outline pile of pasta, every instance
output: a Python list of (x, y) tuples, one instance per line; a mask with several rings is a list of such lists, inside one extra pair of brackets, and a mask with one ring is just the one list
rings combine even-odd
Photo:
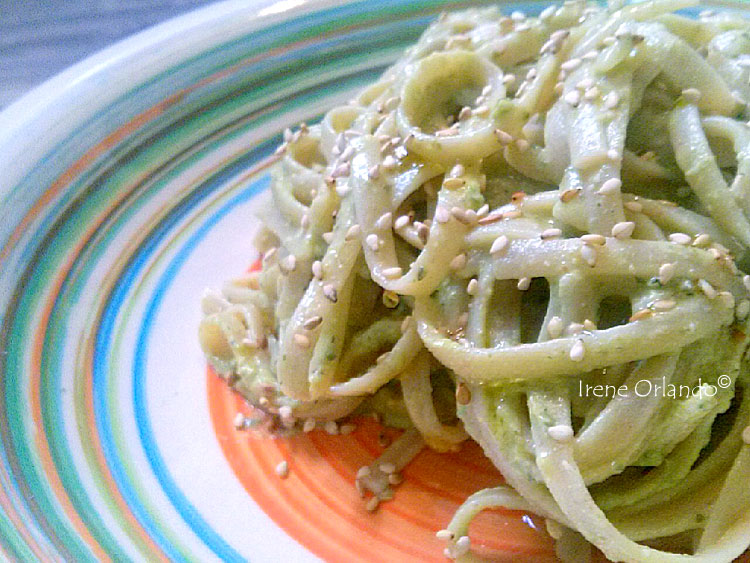
[(440, 536), (447, 540), (447, 556), (471, 561), (468, 524), (479, 511), (496, 505), (531, 511), (545, 517), (564, 557), (581, 560), (581, 536), (614, 561), (731, 561), (750, 544), (750, 396), (746, 361), (750, 278), (742, 271), (750, 241), (750, 128), (745, 122), (750, 91), (750, 22), (723, 12), (692, 19), (673, 13), (692, 4), (691, 0), (656, 0), (604, 7), (575, 0), (547, 8), (537, 18), (487, 7), (443, 15), (378, 81), (350, 102), (327, 113), (321, 123), (285, 133), (272, 181), (273, 205), (263, 212), (264, 227), (257, 238), (263, 268), (206, 295), (199, 339), (212, 366), (255, 406), (268, 430), (306, 430), (362, 412), (377, 412), (385, 423), (409, 429), (360, 479), (357, 485), (384, 500), (392, 494), (380, 468), (400, 469), (425, 445), (445, 452), (471, 436), (503, 474), (507, 484), (472, 495)]

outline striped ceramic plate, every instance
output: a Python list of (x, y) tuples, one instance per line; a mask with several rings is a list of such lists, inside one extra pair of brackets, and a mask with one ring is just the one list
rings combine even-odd
[[(376, 77), (440, 10), (459, 6), (438, 1), (385, 0), (349, 2), (223, 2), (164, 24), (108, 49), (59, 75), (0, 114), (0, 558), (14, 560), (142, 560), (365, 561), (441, 560), (441, 546), (433, 537), (468, 493), (501, 480), (475, 446), (447, 457), (425, 452), (406, 470), (406, 482), (375, 516), (367, 513), (352, 488), (355, 469), (378, 454), (380, 429), (364, 421), (352, 435), (335, 437), (316, 432), (289, 440), (261, 440), (233, 430), (232, 419), (244, 406), (206, 370), (196, 338), (201, 290), (245, 269), (255, 258), (251, 240), (268, 182), (266, 171), (283, 128), (302, 120), (311, 121)], [(484, 515), (471, 530), (476, 542), (503, 560), (552, 561), (551, 542), (529, 515), (500, 511)], [(281, 459), (290, 460), (290, 478), (281, 481), (272, 470)], [(505, 4), (505, 8), (538, 12), (544, 4)]]

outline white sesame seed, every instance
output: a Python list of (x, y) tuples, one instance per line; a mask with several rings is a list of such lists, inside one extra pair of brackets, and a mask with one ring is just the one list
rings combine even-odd
[(369, 466), (363, 466), (358, 469), (356, 476), (356, 479), (362, 479), (367, 477), (371, 475), (371, 470)]
[(682, 90), (681, 94), (683, 98), (687, 103), (692, 104), (696, 104), (700, 101), (701, 97), (701, 92), (695, 88), (688, 88), (683, 90)]
[(737, 307), (736, 315), (738, 319), (742, 321), (747, 318), (750, 313), (750, 301), (745, 299), (740, 302)]
[(569, 353), (570, 359), (575, 362), (579, 362), (583, 360), (585, 354), (585, 350), (584, 345), (582, 340), (576, 340)]
[(585, 54), (581, 57), (584, 60), (592, 60), (598, 57), (599, 53), (595, 50), (591, 50)]
[(476, 295), (476, 294), (478, 290), (478, 283), (477, 279), (473, 278), (472, 278), (467, 285), (467, 286), (466, 290), (468, 294), (472, 296)]
[(340, 183), (342, 184), (337, 184), (335, 190), (338, 196), (342, 198), (346, 197), (351, 191), (351, 185), (350, 187), (348, 183)]
[(337, 291), (332, 284), (325, 284), (322, 289), (324, 295), (330, 302), (337, 303)]
[(380, 502), (380, 499), (376, 496), (374, 496), (370, 498), (366, 504), (366, 510), (369, 512), (373, 512), (377, 509)]
[(341, 177), (348, 176), (350, 172), (350, 166), (348, 162), (344, 162), (344, 163), (337, 165), (332, 172), (331, 175), (333, 178), (337, 178)]
[(581, 58), (572, 58), (562, 63), (560, 66), (561, 69), (567, 72), (570, 72), (578, 68), (582, 63)]
[(464, 175), (465, 173), (465, 168), (464, 166), (460, 164), (456, 164), (449, 172), (449, 176), (455, 177), (459, 177)]
[(330, 435), (335, 435), (339, 433), (339, 429), (337, 423), (334, 421), (327, 421), (324, 426), (325, 431)]
[(384, 158), (382, 163), (382, 167), (387, 170), (391, 170), (395, 169), (398, 165), (398, 161), (391, 155), (389, 155)]
[(462, 269), (466, 266), (467, 259), (466, 254), (462, 253), (454, 257), (451, 261), (449, 265), (450, 269), (454, 271)]
[(505, 250), (509, 243), (507, 236), (501, 235), (495, 239), (491, 246), (490, 251), (491, 254), (497, 254)]
[(551, 18), (554, 14), (556, 10), (557, 9), (555, 5), (551, 5), (546, 8), (540, 13), (539, 17), (541, 20), (545, 20)]
[(368, 169), (368, 177), (371, 179), (377, 179), (380, 175), (380, 165), (377, 164), (372, 166)]
[(619, 178), (610, 178), (604, 182), (598, 191), (599, 194), (606, 195), (615, 193), (621, 189), (622, 183)]
[(725, 308), (730, 309), (734, 309), (735, 304), (735, 300), (733, 294), (727, 291), (723, 291), (718, 293), (718, 297), (721, 303)]
[(547, 240), (557, 238), (562, 235), (562, 230), (558, 228), (548, 228), (543, 231), (539, 237), (543, 240)]
[(346, 172), (342, 175), (348, 175), (350, 169), (348, 167), (348, 162), (346, 162), (350, 160), (354, 154), (354, 148), (350, 145), (343, 150), (340, 156), (340, 160), (345, 161), (347, 165)]
[(547, 431), (550, 438), (557, 442), (567, 442), (571, 441), (574, 436), (573, 428), (569, 425), (562, 424), (549, 427)]
[(277, 475), (283, 479), (284, 478), (288, 477), (289, 473), (289, 467), (287, 461), (282, 461), (276, 466), (275, 471)]
[(659, 271), (658, 277), (659, 281), (662, 285), (666, 285), (673, 277), (675, 273), (675, 264), (671, 263), (665, 263), (660, 266)]
[(600, 94), (598, 87), (594, 86), (587, 89), (586, 90), (584, 94), (584, 99), (588, 101), (592, 101), (598, 98)]
[(303, 230), (308, 228), (310, 223), (310, 219), (308, 214), (306, 213), (302, 215), (300, 222), (300, 226)]
[(389, 279), (393, 279), (401, 277), (402, 273), (402, 268), (398, 267), (392, 267), (388, 268), (384, 268), (382, 272), (384, 277)]
[(322, 262), (318, 260), (317, 260), (313, 262), (311, 269), (314, 277), (320, 280), (323, 276), (322, 266)]
[(391, 463), (380, 463), (379, 468), (383, 473), (390, 474), (394, 473), (396, 471), (396, 467), (395, 464)]
[(405, 227), (409, 224), (410, 220), (409, 216), (405, 215), (402, 215), (395, 220), (394, 224), (394, 228), (398, 230), (399, 230)]
[(640, 213), (641, 212), (643, 208), (642, 204), (636, 201), (629, 201), (624, 204), (624, 207), (629, 210), (636, 213)]
[(396, 96), (390, 98), (385, 102), (384, 106), (386, 110), (390, 111), (394, 110), (398, 106), (400, 102), (400, 98)]
[(615, 149), (609, 149), (607, 152), (607, 158), (615, 162), (619, 162), (622, 158), (619, 152)]
[(309, 348), (310, 344), (310, 339), (305, 335), (301, 333), (295, 333), (293, 337), (295, 344), (301, 348)]
[(746, 426), (748, 427), (745, 427), (742, 433), (742, 439), (743, 441), (746, 445), (750, 445), (750, 426)]
[(453, 539), (454, 535), (453, 533), (446, 529), (442, 529), (438, 531), (435, 534), (438, 539), (445, 541), (449, 541)]
[(322, 322), (322, 317), (319, 315), (314, 315), (305, 320), (302, 325), (305, 330), (313, 330), (319, 326)]
[(474, 108), (473, 110), (473, 114), (482, 117), (489, 113), (490, 109), (488, 105), (481, 103), (481, 104)]
[(547, 332), (550, 338), (555, 339), (561, 336), (563, 331), (563, 323), (561, 318), (557, 316), (553, 316), (550, 320), (547, 325)]
[(620, 101), (619, 94), (613, 90), (608, 93), (604, 98), (603, 104), (606, 109), (612, 109), (616, 108)]
[(743, 284), (748, 291), (750, 291), (750, 275), (745, 275), (743, 278)]
[(500, 129), (495, 129), (494, 133), (498, 140), (502, 145), (508, 145), (513, 141), (513, 137), (508, 133)]
[(288, 419), (292, 418), (292, 411), (291, 407), (287, 405), (284, 405), (278, 408), (279, 416), (283, 419)]
[(291, 272), (295, 270), (297, 263), (296, 256), (290, 254), (283, 259), (280, 263), (282, 270), (286, 272)]
[(449, 210), (442, 206), (437, 206), (435, 213), (435, 220), (439, 223), (446, 223), (450, 220), (451, 214)]
[(692, 239), (690, 236), (684, 233), (673, 233), (668, 236), (670, 241), (676, 244), (683, 245), (688, 245), (691, 243)]
[(472, 116), (472, 110), (469, 106), (464, 106), (460, 111), (458, 115), (458, 119), (461, 121), (468, 119)]
[(378, 251), (380, 244), (380, 239), (376, 234), (372, 233), (365, 238), (365, 242), (368, 247), (373, 251)]
[(375, 227), (382, 230), (388, 230), (392, 228), (393, 223), (392, 212), (386, 212), (377, 219), (375, 223)]
[(606, 239), (604, 236), (597, 234), (586, 234), (581, 236), (582, 243), (597, 246), (601, 246), (606, 243)]
[(653, 305), (654, 310), (665, 311), (673, 309), (676, 305), (676, 301), (671, 299), (662, 299), (654, 302)]
[(470, 538), (467, 536), (462, 536), (456, 540), (456, 551), (457, 555), (464, 555), (469, 551), (470, 547)]
[(698, 282), (698, 285), (701, 290), (708, 299), (713, 299), (719, 294), (716, 290), (709, 282), (704, 279), (700, 279)]
[(514, 74), (510, 73), (504, 75), (502, 80), (503, 84), (507, 85), (511, 84), (516, 81), (516, 77)]
[(515, 139), (515, 144), (518, 150), (522, 152), (523, 152), (529, 149), (531, 145), (530, 144), (526, 139)]
[(489, 206), (488, 204), (484, 204), (476, 211), (478, 219), (483, 217), (487, 215), (489, 211)]
[(316, 426), (316, 422), (313, 418), (309, 418), (304, 421), (303, 426), (303, 432), (308, 433), (314, 430)]
[(572, 335), (576, 335), (581, 333), (583, 332), (585, 327), (583, 323), (580, 323), (574, 322), (569, 325), (568, 324), (567, 330), (568, 334)]
[(574, 107), (580, 103), (581, 98), (580, 93), (576, 90), (571, 90), (565, 94), (563, 98), (565, 102)]
[(635, 226), (634, 222), (626, 221), (628, 222), (620, 222), (615, 224), (612, 229), (612, 236), (620, 240), (630, 238), (633, 233)]
[(531, 281), (531, 278), (527, 277), (523, 277), (518, 280), (517, 287), (520, 291), (525, 291), (529, 289)]
[(359, 238), (361, 231), (361, 227), (359, 224), (355, 224), (350, 226), (345, 235), (345, 240), (350, 241)]
[(704, 233), (697, 236), (693, 242), (693, 246), (698, 247), (706, 247), (711, 244), (711, 239), (710, 235)]
[(580, 90), (586, 90), (592, 87), (593, 87), (594, 83), (593, 79), (589, 78), (585, 78), (576, 84), (576, 88)]
[(352, 433), (356, 430), (356, 425), (349, 423), (341, 425), (340, 429), (340, 433), (343, 435), (348, 435)]
[(595, 247), (585, 244), (581, 246), (580, 252), (582, 257), (587, 264), (592, 267), (596, 264), (597, 257)]
[(450, 190), (454, 190), (463, 187), (465, 184), (465, 180), (462, 178), (450, 177), (443, 180), (443, 185), (446, 189)]

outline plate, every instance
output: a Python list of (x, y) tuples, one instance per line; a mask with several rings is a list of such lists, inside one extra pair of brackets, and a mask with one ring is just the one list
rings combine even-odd
[[(407, 470), (395, 499), (369, 515), (353, 489), (354, 472), (382, 449), (381, 429), (371, 420), (359, 420), (355, 433), (331, 437), (320, 430), (289, 440), (262, 439), (235, 430), (231, 420), (245, 406), (208, 372), (197, 342), (201, 292), (244, 270), (256, 257), (251, 238), (267, 200), (268, 168), (284, 127), (303, 121), (311, 122), (371, 81), (441, 12), (467, 4), (454, 2), (392, 0), (339, 3), (284, 0), (276, 2), (223, 2), (191, 13), (123, 41), (55, 77), (0, 113), (0, 375), (0, 557), (6, 560), (314, 561), (443, 560), (435, 534), (468, 493), (501, 480), (473, 443), (451, 456), (423, 452)], [(553, 545), (534, 516), (500, 510), (482, 516), (471, 531), (498, 560), (553, 561)], [(503, 10), (538, 13), (546, 3), (504, 3)], [(281, 480), (272, 469), (282, 458), (290, 461), (290, 477)]]

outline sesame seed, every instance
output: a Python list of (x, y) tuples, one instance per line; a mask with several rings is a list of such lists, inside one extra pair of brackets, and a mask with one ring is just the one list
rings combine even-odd
[(548, 435), (556, 442), (567, 442), (571, 441), (574, 436), (573, 428), (569, 425), (562, 424), (549, 427), (547, 431)]
[(704, 233), (697, 236), (693, 242), (693, 246), (698, 247), (706, 247), (711, 244), (711, 239), (709, 235)]
[(668, 236), (670, 241), (676, 244), (683, 245), (690, 245), (692, 238), (688, 235), (684, 233), (673, 233)]
[(503, 214), (499, 212), (492, 212), (485, 216), (478, 219), (479, 225), (486, 225), (494, 223), (499, 221), (503, 219)]
[(612, 109), (616, 108), (620, 101), (619, 94), (613, 90), (608, 93), (604, 98), (604, 107), (607, 109)]
[(550, 320), (547, 325), (547, 332), (550, 338), (555, 339), (561, 336), (563, 331), (563, 323), (561, 318), (557, 316), (553, 316)]
[(659, 281), (662, 285), (666, 285), (673, 277), (675, 273), (675, 264), (671, 263), (665, 263), (660, 266), (659, 271), (658, 277)]
[(458, 129), (456, 126), (452, 126), (452, 127), (436, 131), (434, 136), (441, 137), (452, 136), (458, 134)]
[(380, 165), (377, 164), (372, 166), (368, 169), (368, 177), (371, 179), (377, 179), (380, 175)]
[(609, 149), (607, 152), (607, 158), (615, 162), (619, 162), (622, 158), (619, 152), (615, 149)]
[(723, 291), (718, 293), (718, 297), (721, 303), (725, 308), (730, 309), (734, 309), (735, 304), (735, 300), (733, 294), (727, 291)]
[(743, 278), (743, 284), (748, 291), (750, 291), (750, 275), (745, 275)]
[(366, 505), (366, 509), (368, 512), (372, 512), (376, 511), (380, 502), (380, 499), (376, 496), (372, 496), (368, 501)]
[(322, 266), (322, 262), (318, 260), (317, 260), (313, 262), (311, 269), (314, 277), (320, 280), (323, 276)]
[(472, 111), (470, 107), (466, 106), (464, 106), (460, 111), (458, 115), (458, 119), (461, 121), (468, 119), (472, 116)]
[(629, 318), (629, 322), (635, 322), (652, 316), (653, 312), (647, 308), (645, 308), (640, 310), (635, 313)]
[(313, 330), (319, 326), (322, 322), (322, 318), (319, 314), (311, 317), (304, 321), (303, 325), (302, 325), (305, 330)]
[(338, 178), (341, 177), (348, 176), (350, 172), (350, 166), (348, 162), (344, 162), (336, 166), (330, 175), (334, 178)]
[(401, 277), (402, 273), (402, 268), (398, 267), (392, 267), (388, 268), (384, 268), (382, 272), (383, 276), (389, 279), (393, 279)]
[(594, 83), (593, 79), (589, 78), (585, 78), (576, 84), (576, 88), (580, 90), (586, 90), (592, 87), (593, 87)]
[(303, 230), (308, 228), (310, 223), (310, 219), (308, 214), (306, 213), (304, 214), (303, 214), (300, 220), (300, 226)]
[(400, 102), (400, 98), (397, 96), (395, 96), (390, 98), (385, 102), (384, 106), (386, 110), (390, 111), (394, 110), (398, 106)]
[(470, 538), (467, 536), (462, 536), (456, 540), (456, 551), (458, 555), (463, 555), (469, 551), (470, 547)]
[(579, 362), (583, 360), (585, 354), (585, 350), (584, 345), (582, 340), (576, 340), (569, 353), (570, 359), (575, 362)]
[(683, 98), (687, 103), (692, 104), (696, 104), (700, 101), (701, 97), (701, 92), (695, 88), (690, 88), (682, 90), (681, 94)]
[(372, 233), (365, 238), (365, 242), (368, 247), (373, 251), (378, 251), (380, 244), (380, 239), (376, 234)]
[(371, 475), (371, 470), (369, 466), (363, 466), (358, 469), (356, 476), (356, 479), (362, 479), (367, 477)]
[(398, 165), (398, 161), (391, 155), (389, 155), (384, 158), (382, 163), (382, 167), (387, 170), (391, 170), (395, 169)]
[(571, 90), (565, 94), (563, 98), (565, 102), (574, 107), (580, 103), (581, 98), (580, 93), (576, 90)]
[(504, 75), (502, 80), (503, 84), (508, 85), (509, 85), (516, 81), (516, 77), (514, 74), (510, 73)]
[(509, 239), (505, 235), (501, 235), (495, 239), (491, 246), (490, 251), (491, 254), (497, 254), (505, 250), (509, 243)]
[(323, 286), (323, 293), (326, 298), (333, 303), (337, 303), (337, 291), (332, 284), (327, 284)]
[(397, 473), (393, 473), (388, 475), (388, 480), (389, 484), (396, 486), (400, 485), (404, 480), (403, 476)]
[(456, 164), (449, 172), (449, 176), (455, 177), (459, 177), (464, 175), (465, 173), (465, 168), (464, 166), (460, 164)]
[(476, 295), (476, 294), (478, 290), (478, 283), (477, 279), (473, 278), (472, 278), (467, 285), (467, 286), (466, 290), (468, 294), (472, 296)]
[(283, 259), (280, 263), (280, 268), (281, 266), (282, 271), (287, 272), (286, 273), (294, 271), (296, 268), (297, 263), (296, 256), (290, 254)]
[(561, 69), (567, 72), (570, 72), (578, 68), (582, 63), (581, 58), (572, 58), (562, 63), (560, 66)]
[(283, 479), (284, 478), (288, 477), (289, 473), (289, 467), (287, 461), (282, 461), (276, 466), (275, 471), (277, 475)]
[(567, 330), (568, 334), (572, 335), (576, 335), (582, 333), (584, 330), (584, 324), (575, 322), (570, 324), (567, 328)]
[(379, 466), (380, 471), (387, 474), (391, 474), (395, 472), (396, 468), (395, 464), (387, 462), (385, 463), (381, 463)]
[(451, 261), (449, 265), (450, 269), (454, 271), (459, 270), (465, 267), (467, 262), (467, 258), (465, 253), (461, 253), (454, 257)]
[(540, 235), (541, 240), (547, 240), (556, 238), (561, 237), (562, 233), (561, 229), (557, 228), (548, 228), (543, 231)]
[(529, 289), (531, 281), (531, 278), (527, 277), (523, 277), (518, 280), (517, 286), (517, 290), (518, 289), (522, 291), (525, 291)]
[(581, 248), (580, 251), (582, 257), (587, 264), (592, 267), (596, 264), (597, 257), (595, 248), (592, 246), (584, 244)]
[(339, 433), (339, 429), (337, 423), (334, 421), (327, 421), (324, 426), (324, 430), (330, 435), (335, 435)]
[(483, 103), (474, 108), (473, 113), (475, 115), (477, 115), (483, 117), (487, 114), (488, 114), (490, 110), (489, 106)]
[(592, 101), (599, 97), (600, 93), (598, 87), (594, 86), (593, 87), (586, 89), (585, 93), (584, 94), (584, 99), (588, 101)]
[(343, 435), (348, 435), (352, 433), (356, 430), (356, 425), (349, 423), (341, 425), (340, 429), (340, 433)]
[(560, 199), (563, 203), (567, 203), (578, 197), (580, 193), (580, 189), (565, 189), (560, 195)]
[(669, 299), (662, 299), (654, 302), (653, 305), (654, 310), (665, 311), (673, 309), (676, 305), (676, 301)]
[(359, 224), (354, 224), (348, 229), (345, 235), (345, 240), (350, 241), (359, 238), (361, 232), (361, 228)]
[(465, 180), (462, 178), (457, 178), (453, 177), (451, 178), (446, 178), (443, 183), (444, 187), (449, 190), (454, 190), (463, 187), (465, 184)]
[(309, 418), (304, 421), (303, 426), (303, 432), (308, 433), (314, 430), (316, 426), (316, 422), (313, 418)]
[(629, 201), (624, 204), (624, 207), (630, 211), (637, 213), (639, 213), (642, 211), (643, 207), (641, 203), (634, 201)]
[(585, 319), (583, 324), (584, 330), (589, 331), (596, 331), (597, 327), (595, 323), (589, 319)]
[(737, 307), (736, 315), (739, 320), (743, 320), (749, 316), (750, 312), (750, 301), (746, 300), (741, 300)]
[(746, 445), (750, 445), (750, 426), (746, 426), (748, 427), (745, 427), (742, 433), (742, 439), (743, 441)]
[(468, 405), (471, 401), (471, 392), (469, 388), (465, 383), (460, 381), (456, 387), (455, 395), (457, 404), (462, 405)]
[(348, 184), (345, 183), (341, 184), (337, 184), (335, 190), (338, 196), (342, 198), (346, 197), (351, 191), (352, 188), (348, 185)]
[(449, 541), (453, 539), (454, 535), (453, 533), (446, 529), (442, 529), (438, 531), (435, 534), (438, 539), (445, 541)]
[(410, 220), (409, 216), (405, 215), (402, 215), (395, 220), (394, 224), (394, 228), (398, 230), (399, 230), (405, 227), (409, 224)]
[(595, 50), (593, 50), (588, 52), (581, 57), (584, 60), (592, 60), (598, 57), (599, 53)]
[(581, 236), (582, 243), (597, 246), (601, 246), (606, 243), (606, 239), (604, 236), (597, 234), (586, 234)]
[(629, 238), (633, 233), (635, 226), (635, 222), (620, 222), (615, 224), (612, 229), (612, 236), (620, 240)]
[(441, 206), (437, 206), (435, 213), (435, 220), (439, 223), (446, 223), (450, 220), (451, 214), (449, 210)]
[(600, 188), (597, 193), (601, 195), (606, 195), (613, 194), (620, 190), (622, 186), (622, 181), (618, 178), (610, 178), (604, 182)]
[(301, 348), (308, 348), (310, 345), (310, 339), (305, 335), (301, 333), (295, 333), (293, 337), (295, 344)]
[(502, 145), (508, 145), (513, 141), (513, 137), (508, 133), (500, 129), (495, 129), (494, 133), (498, 140)]
[(518, 150), (522, 152), (527, 151), (530, 147), (530, 142), (525, 139), (515, 139), (515, 144)]
[(377, 219), (375, 223), (375, 227), (382, 230), (387, 230), (391, 229), (393, 224), (392, 213), (390, 212), (386, 212)]

